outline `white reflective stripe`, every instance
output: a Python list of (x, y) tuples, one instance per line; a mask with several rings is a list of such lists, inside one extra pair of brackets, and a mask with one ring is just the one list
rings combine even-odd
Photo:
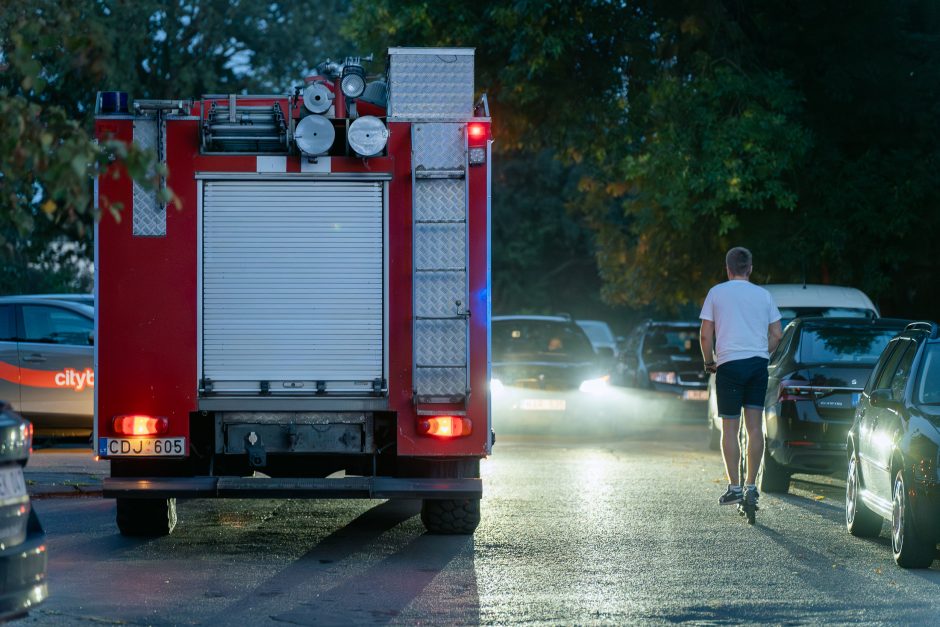
[(383, 377), (383, 183), (371, 181), (320, 181), (306, 179), (291, 181), (206, 181), (204, 185), (202, 304), (203, 377), (217, 382), (302, 380), (369, 381)]

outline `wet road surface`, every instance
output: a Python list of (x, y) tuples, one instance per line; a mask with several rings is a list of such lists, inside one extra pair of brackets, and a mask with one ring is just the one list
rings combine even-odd
[[(846, 534), (842, 520), (843, 481), (827, 477), (800, 477), (785, 497), (763, 496), (757, 525), (749, 528), (733, 509), (716, 505), (725, 484), (719, 455), (706, 449), (703, 421), (679, 422), (653, 415), (588, 437), (527, 433), (500, 436), (491, 458), (483, 463), (485, 493), (482, 524), (473, 538), (425, 535), (415, 502), (346, 501), (208, 500), (180, 502), (180, 525), (170, 537), (147, 541), (122, 538), (115, 529), (113, 501), (85, 497), (40, 499), (34, 502), (49, 537), (50, 600), (18, 624), (285, 624), (308, 625), (354, 624), (675, 623), (935, 623), (940, 609), (940, 561), (926, 571), (902, 571), (892, 564), (887, 528), (877, 540), (859, 540)], [(506, 419), (501, 432), (514, 431), (512, 421)]]

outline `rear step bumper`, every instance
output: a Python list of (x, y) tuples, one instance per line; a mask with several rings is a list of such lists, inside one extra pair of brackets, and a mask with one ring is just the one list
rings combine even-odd
[(351, 498), (376, 499), (415, 498), (442, 499), (479, 499), (482, 495), (482, 480), (475, 478), (453, 479), (376, 477), (314, 478), (256, 478), (252, 477), (116, 478), (104, 478), (102, 495), (106, 498)]

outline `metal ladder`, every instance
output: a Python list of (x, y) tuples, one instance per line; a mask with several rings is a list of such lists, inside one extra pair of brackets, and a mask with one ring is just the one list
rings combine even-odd
[(469, 397), (469, 291), (468, 278), (467, 143), (465, 123), (432, 122), (412, 124), (413, 240), (413, 375), (415, 402), (420, 403), (462, 403)]

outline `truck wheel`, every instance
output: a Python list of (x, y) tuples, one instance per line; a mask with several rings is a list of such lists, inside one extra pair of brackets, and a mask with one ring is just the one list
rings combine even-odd
[(142, 499), (116, 498), (116, 522), (121, 534), (127, 536), (157, 537), (171, 534), (177, 523), (176, 499)]
[(850, 534), (859, 537), (875, 537), (879, 535), (883, 524), (881, 516), (869, 509), (860, 497), (861, 486), (857, 458), (853, 453), (849, 461), (849, 466), (846, 484), (846, 496), (845, 511), (846, 527)]
[(423, 499), (421, 513), (421, 520), (428, 532), (434, 534), (452, 534), (468, 535), (473, 533), (479, 524), (481, 517), (479, 499)]
[(923, 532), (918, 530), (914, 524), (909, 500), (906, 489), (902, 471), (898, 471), (894, 485), (892, 508), (892, 550), (895, 561), (901, 568), (926, 568), (931, 565), (936, 555), (936, 544), (927, 540)]
[(758, 477), (758, 487), (761, 492), (774, 493), (787, 493), (789, 489), (791, 480), (790, 472), (783, 466), (773, 459), (765, 441), (764, 453), (760, 471)]

